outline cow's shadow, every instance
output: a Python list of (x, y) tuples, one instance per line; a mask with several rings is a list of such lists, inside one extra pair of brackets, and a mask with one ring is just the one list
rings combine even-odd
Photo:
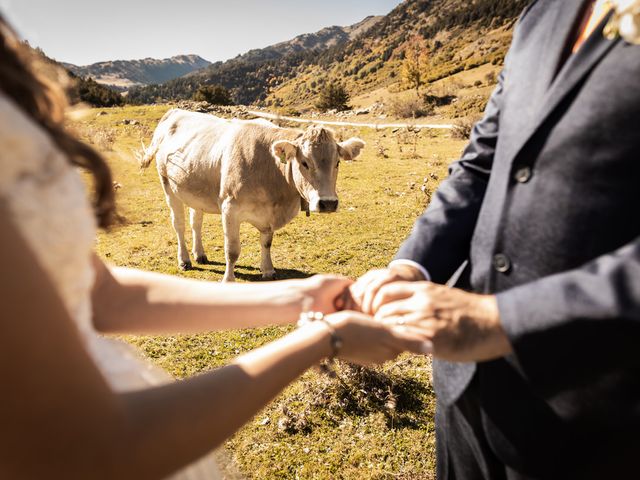
[[(305, 279), (316, 274), (312, 272), (307, 272), (291, 269), (276, 269), (276, 275), (273, 280), (280, 281), (278, 280), (299, 279)], [(238, 266), (236, 269), (235, 274), (236, 278), (243, 280), (254, 282), (263, 281), (261, 273), (259, 269), (249, 267), (249, 268)], [(245, 273), (241, 270), (252, 270), (258, 273)]]
[[(235, 279), (252, 282), (266, 281), (262, 279), (262, 275), (259, 269), (254, 267), (245, 267), (237, 264), (235, 271)], [(306, 272), (290, 269), (276, 269), (276, 277), (272, 280), (304, 279), (315, 275), (315, 273)], [(193, 270), (206, 271), (224, 276), (224, 269), (204, 269), (195, 267)], [(257, 273), (247, 273), (244, 271), (255, 272)]]
[[(264, 281), (260, 269), (249, 265), (236, 265), (235, 272), (236, 279), (247, 281), (254, 282)], [(226, 263), (213, 260), (208, 260), (203, 263), (195, 263), (190, 266), (188, 270), (199, 272), (207, 272), (224, 275), (225, 271)], [(317, 274), (312, 272), (305, 272), (293, 269), (276, 269), (276, 277), (272, 280), (304, 279)], [(219, 268), (205, 268), (209, 266), (217, 267)]]
[[(204, 262), (193, 262), (184, 270), (188, 271), (203, 272), (211, 272), (220, 273), (216, 270), (214, 270), (205, 267), (211, 266), (218, 267), (223, 267), (222, 274), (224, 274), (224, 267), (227, 265), (223, 262), (214, 261), (208, 260)], [(252, 267), (247, 267), (248, 269)]]
[[(199, 262), (193, 263), (189, 266), (188, 270), (199, 271), (203, 272), (207, 271), (211, 271), (215, 273), (224, 273), (224, 268), (226, 267), (226, 263), (212, 260), (208, 260), (204, 262)], [(240, 268), (244, 270), (253, 271), (259, 271), (259, 269), (255, 267), (249, 266), (236, 265), (236, 268)], [(223, 271), (214, 270), (207, 268), (202, 268), (208, 266), (223, 267)]]
[[(223, 267), (222, 273), (224, 273), (224, 268), (226, 267), (226, 263), (208, 259), (206, 262), (198, 263), (193, 264), (191, 269), (195, 270), (204, 271), (213, 271), (209, 269), (199, 268), (197, 267), (210, 266)], [(255, 267), (251, 266), (236, 265), (236, 269), (239, 268), (250, 271), (257, 271), (260, 269)]]

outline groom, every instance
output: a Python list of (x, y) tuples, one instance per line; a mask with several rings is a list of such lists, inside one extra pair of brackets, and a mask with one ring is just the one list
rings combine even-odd
[[(388, 269), (368, 273), (355, 284), (352, 293), (364, 311), (422, 330), (433, 340), (435, 385), (438, 399), (436, 422), (439, 480), (578, 478), (624, 479), (639, 476), (640, 437), (640, 47), (619, 38), (605, 39), (602, 32), (612, 15), (607, 1), (537, 0), (522, 13), (498, 85), (460, 160), (451, 166), (450, 174)], [(442, 287), (456, 273), (456, 288)]]

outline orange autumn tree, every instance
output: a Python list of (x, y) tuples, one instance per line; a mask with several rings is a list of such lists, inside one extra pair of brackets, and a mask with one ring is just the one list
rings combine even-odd
[(418, 97), (420, 93), (420, 87), (425, 84), (425, 70), (428, 59), (428, 48), (426, 42), (422, 36), (418, 35), (414, 35), (407, 43), (405, 50), (405, 54), (402, 67), (402, 78), (413, 90), (414, 88)]

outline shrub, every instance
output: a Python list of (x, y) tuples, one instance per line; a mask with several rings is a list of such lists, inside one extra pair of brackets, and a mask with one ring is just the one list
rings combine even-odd
[(222, 86), (218, 85), (201, 85), (193, 95), (192, 98), (194, 101), (203, 102), (201, 101), (207, 102), (213, 105), (234, 105), (229, 90)]
[(101, 152), (108, 152), (112, 151), (117, 138), (117, 133), (113, 128), (98, 126), (88, 125), (76, 128), (76, 133), (87, 142), (93, 145)]
[(328, 83), (321, 89), (319, 98), (315, 107), (322, 111), (335, 110), (341, 111), (348, 110), (351, 108), (348, 104), (350, 99), (349, 95), (345, 87), (342, 84)]
[(476, 120), (467, 117), (459, 120), (455, 122), (454, 127), (452, 131), (452, 137), (456, 139), (465, 140), (469, 139), (473, 128), (476, 122)]
[(425, 105), (430, 106), (433, 108), (438, 107), (450, 105), (456, 98), (456, 96), (448, 94), (442, 95), (428, 94), (423, 95), (423, 101)]
[(454, 104), (451, 114), (454, 118), (475, 117), (481, 115), (485, 108), (488, 100), (488, 95), (474, 95), (469, 97), (463, 98)]
[(410, 94), (412, 95), (400, 96), (391, 99), (389, 103), (389, 113), (398, 118), (416, 118), (426, 116), (433, 112), (433, 107), (430, 105), (426, 105), (421, 98), (414, 94)]
[(280, 109), (279, 108), (278, 114), (283, 116), (292, 117), (300, 117), (302, 114), (299, 110), (293, 107), (284, 107)]

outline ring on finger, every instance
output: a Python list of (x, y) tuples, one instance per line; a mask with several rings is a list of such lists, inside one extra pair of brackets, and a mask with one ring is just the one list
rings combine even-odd
[(394, 321), (396, 325), (405, 326), (412, 326), (419, 325), (421, 321), (421, 319), (402, 317), (401, 317)]

